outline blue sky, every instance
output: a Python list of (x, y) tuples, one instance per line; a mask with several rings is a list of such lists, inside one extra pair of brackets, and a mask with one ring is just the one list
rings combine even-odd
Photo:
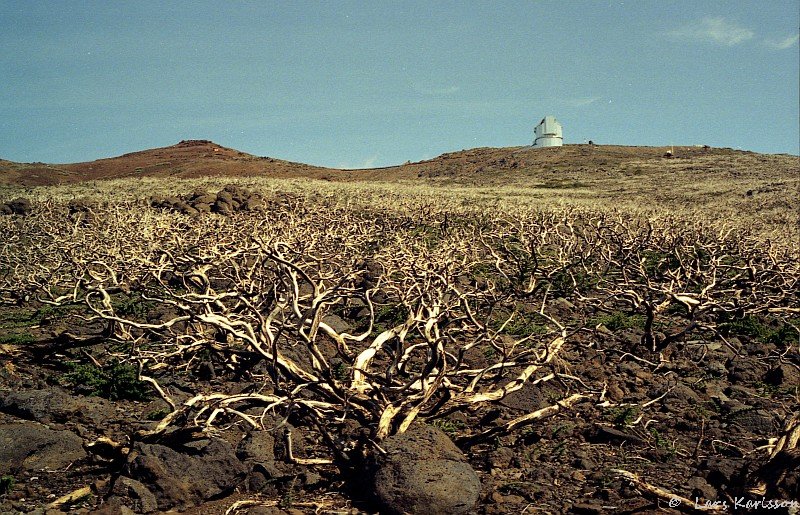
[(554, 115), (564, 124), (565, 142), (635, 145), (704, 144), (772, 153), (800, 153), (800, 56), (798, 48), (799, 3), (795, 0), (496, 1), (249, 1), (0, 1), (0, 157), (17, 161), (77, 162), (177, 143), (180, 139), (206, 139), (253, 154), (336, 167), (382, 166), (414, 161), (465, 148), (531, 144), (533, 126), (546, 114)]

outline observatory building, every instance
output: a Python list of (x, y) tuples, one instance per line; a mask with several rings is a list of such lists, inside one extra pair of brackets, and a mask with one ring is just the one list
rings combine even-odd
[(534, 131), (534, 138), (533, 147), (546, 147), (563, 146), (563, 138), (562, 127), (555, 117), (547, 115), (535, 128)]

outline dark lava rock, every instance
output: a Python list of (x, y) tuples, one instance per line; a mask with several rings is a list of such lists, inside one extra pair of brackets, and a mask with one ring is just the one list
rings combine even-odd
[(63, 430), (57, 431), (35, 422), (23, 422), (17, 423), (0, 425), (0, 475), (13, 474), (20, 470), (58, 469), (64, 467), (77, 460), (86, 457), (81, 438), (69, 431)]
[(800, 448), (781, 451), (759, 468), (751, 479), (751, 484), (760, 486), (766, 490), (767, 498), (778, 499), (800, 499)]
[(749, 432), (760, 435), (770, 435), (776, 432), (779, 428), (776, 418), (774, 415), (764, 410), (754, 409), (744, 409), (738, 411), (732, 412), (728, 417), (729, 422)]
[(771, 369), (765, 374), (764, 381), (765, 383), (776, 386), (792, 386), (800, 384), (800, 370), (796, 367), (790, 364), (782, 363)]
[(492, 468), (499, 468), (501, 469), (510, 467), (513, 459), (514, 459), (514, 450), (508, 447), (502, 447), (490, 453), (487, 459), (487, 464)]
[(232, 204), (233, 200), (233, 197), (230, 192), (228, 192), (224, 190), (223, 190), (219, 192), (218, 193), (216, 197), (216, 198), (218, 202), (224, 202), (222, 203)]
[(246, 211), (260, 211), (265, 208), (265, 204), (263, 200), (254, 197), (250, 197), (242, 204), (241, 208)]
[(32, 211), (32, 207), (31, 203), (28, 199), (24, 198), (17, 198), (7, 203), (8, 207), (9, 207), (13, 214), (23, 215), (24, 216), (30, 214)]
[(276, 462), (275, 451), (276, 445), (275, 434), (271, 431), (252, 431), (239, 444), (236, 449), (236, 456), (245, 463), (249, 470), (246, 482), (246, 489), (251, 492), (258, 492), (269, 495), (276, 495), (276, 485), (275, 480), (297, 472), (294, 465), (280, 462)]
[(735, 362), (732, 359), (728, 366), (728, 379), (733, 383), (751, 384), (760, 381), (764, 373), (762, 368), (754, 365), (752, 362), (743, 362), (739, 361)]
[(158, 504), (155, 496), (143, 483), (127, 477), (122, 476), (117, 479), (114, 485), (112, 492), (115, 496), (126, 499), (122, 502), (136, 513), (152, 513), (158, 511)]
[(736, 459), (715, 457), (711, 457), (704, 462), (702, 468), (706, 470), (706, 479), (708, 483), (720, 489), (736, 484), (741, 482), (741, 475), (744, 462), (740, 459)]
[(686, 481), (686, 487), (691, 493), (691, 498), (699, 498), (703, 500), (716, 500), (718, 497), (718, 491), (712, 486), (702, 477), (695, 476)]
[(253, 431), (246, 436), (238, 445), (236, 451), (237, 457), (244, 461), (251, 461), (257, 463), (273, 462), (275, 459), (275, 438), (271, 432), (265, 431)]
[(590, 430), (587, 439), (593, 443), (613, 443), (617, 444), (625, 442), (629, 442), (635, 444), (643, 444), (644, 440), (638, 436), (607, 426), (597, 425), (592, 429)]
[(419, 513), (454, 514), (472, 513), (480, 495), (480, 481), (475, 471), (471, 468), (463, 454), (444, 433), (431, 426), (420, 425), (413, 427), (403, 434), (390, 437), (383, 441), (382, 446), (388, 453), (378, 457), (373, 478), (374, 492), (378, 501), (388, 513), (396, 514)]
[(56, 388), (49, 388), (40, 390), (12, 391), (0, 391), (0, 411), (17, 417), (44, 423), (84, 422), (94, 424), (98, 424), (116, 415), (113, 404), (103, 398), (75, 396)]
[(218, 213), (223, 215), (227, 215), (231, 214), (233, 210), (231, 204), (220, 200), (217, 200), (211, 208), (212, 212)]
[(209, 204), (209, 205), (215, 202), (216, 200), (216, 196), (214, 195), (203, 195), (192, 199), (192, 204), (196, 204), (200, 203), (205, 204)]
[(244, 465), (237, 459), (233, 449), (226, 441), (219, 439), (212, 439), (191, 443), (178, 450), (162, 445), (137, 443), (126, 464), (124, 474), (145, 484), (157, 499), (158, 508), (162, 510), (173, 508), (183, 509), (231, 491), (244, 479), (246, 472)]
[(608, 510), (604, 506), (596, 504), (584, 503), (575, 504), (570, 508), (569, 513), (580, 515), (599, 515), (604, 513)]

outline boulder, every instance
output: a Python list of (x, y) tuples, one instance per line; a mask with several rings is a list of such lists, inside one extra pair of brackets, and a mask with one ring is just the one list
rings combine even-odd
[(225, 440), (215, 438), (191, 443), (175, 449), (163, 445), (136, 443), (123, 472), (125, 475), (142, 483), (154, 494), (159, 510), (184, 509), (229, 492), (241, 483), (247, 473), (245, 467), (237, 458), (232, 447)]
[(218, 193), (216, 197), (218, 202), (222, 202), (224, 203), (231, 204), (233, 200), (233, 196), (228, 192), (223, 190)]
[(103, 398), (76, 396), (56, 388), (48, 388), (39, 390), (7, 391), (0, 391), (0, 411), (20, 418), (45, 423), (82, 422), (92, 425), (96, 425), (115, 416), (116, 412), (112, 403)]
[(217, 213), (224, 215), (228, 215), (232, 213), (232, 207), (229, 203), (219, 200), (217, 200), (211, 208), (211, 211)]
[(155, 496), (143, 483), (127, 477), (121, 476), (116, 481), (112, 490), (112, 494), (117, 497), (124, 499), (123, 503), (130, 508), (136, 513), (153, 513), (158, 511), (158, 504)]
[(747, 408), (730, 413), (727, 420), (733, 425), (735, 425), (751, 433), (763, 436), (769, 436), (774, 434), (781, 428), (775, 415), (765, 410), (751, 408)]
[(194, 204), (202, 203), (203, 204), (209, 204), (209, 205), (215, 202), (216, 200), (216, 196), (212, 195), (202, 195), (191, 199), (191, 203)]
[(7, 203), (9, 207), (14, 214), (25, 215), (29, 215), (32, 211), (32, 207), (31, 203), (28, 199), (20, 197)]
[(779, 363), (765, 374), (764, 381), (767, 384), (777, 386), (791, 386), (800, 384), (800, 369), (793, 365), (788, 363)]
[(454, 514), (472, 513), (480, 495), (481, 484), (476, 473), (467, 462), (466, 457), (443, 432), (431, 426), (419, 425), (409, 429), (406, 433), (387, 438), (381, 444), (388, 454), (376, 457), (372, 483), (376, 499), (386, 512), (394, 514), (421, 513)]
[(249, 197), (241, 206), (243, 210), (248, 211), (260, 211), (265, 209), (265, 205), (264, 201), (258, 198), (254, 197)]
[(18, 423), (4, 424), (0, 425), (0, 475), (9, 474), (13, 475), (22, 470), (60, 469), (75, 461), (87, 456), (82, 446), (83, 440), (68, 430), (53, 430), (42, 424), (27, 421)]

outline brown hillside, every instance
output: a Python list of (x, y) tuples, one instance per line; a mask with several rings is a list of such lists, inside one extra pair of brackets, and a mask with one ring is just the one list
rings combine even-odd
[(191, 178), (205, 176), (300, 176), (321, 174), (325, 169), (313, 166), (264, 157), (260, 157), (224, 147), (207, 140), (186, 140), (172, 146), (135, 152), (112, 158), (73, 164), (15, 163), (8, 161), (0, 161), (0, 183), (28, 186), (40, 186), (96, 180), (143, 177), (164, 177)]
[(800, 173), (800, 161), (797, 156), (760, 154), (738, 150), (694, 147), (675, 147), (673, 159), (664, 157), (669, 147), (644, 147), (576, 145), (539, 149), (529, 147), (479, 148), (444, 154), (430, 160), (390, 167), (356, 170), (339, 170), (256, 156), (221, 146), (207, 140), (187, 140), (172, 146), (135, 152), (116, 157), (89, 162), (69, 164), (17, 163), (0, 159), (0, 184), (28, 186), (41, 186), (95, 180), (142, 177), (194, 178), (207, 176), (220, 177), (302, 177), (331, 180), (393, 181), (424, 178), (434, 182), (455, 183), (466, 185), (523, 185), (527, 187), (559, 188), (563, 186), (574, 188), (587, 181), (594, 183), (605, 180), (622, 181), (655, 173), (672, 181), (693, 182), (708, 178), (733, 180), (744, 183), (748, 179), (791, 179)]

